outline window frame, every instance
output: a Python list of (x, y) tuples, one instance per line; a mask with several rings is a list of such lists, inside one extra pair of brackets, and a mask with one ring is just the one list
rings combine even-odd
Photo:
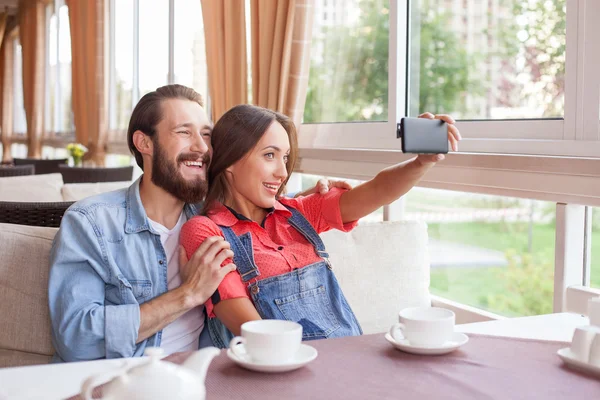
[[(593, 74), (594, 66), (600, 65), (600, 49), (595, 48), (594, 38), (600, 37), (600, 25), (595, 23), (596, 16), (600, 16), (600, 3), (589, 0), (566, 0), (567, 12), (566, 31), (566, 70), (575, 72), (566, 75), (565, 90), (565, 118), (508, 120), (458, 120), (457, 125), (465, 138), (461, 144), (461, 152), (504, 154), (530, 154), (542, 156), (585, 157), (600, 157), (600, 111), (598, 106), (600, 98), (600, 74)], [(308, 149), (347, 149), (392, 150), (400, 152), (401, 144), (395, 137), (396, 123), (408, 113), (407, 100), (410, 89), (407, 67), (410, 63), (410, 53), (408, 45), (411, 37), (409, 18), (410, 14), (410, 0), (391, 0), (389, 16), (390, 20), (388, 95), (388, 122), (313, 123), (301, 125), (299, 143), (301, 150)]]
[[(116, 106), (116, 60), (115, 43), (116, 39), (115, 30), (116, 21), (115, 20), (116, 0), (109, 0), (109, 53), (109, 99), (111, 99), (109, 106), (109, 122), (110, 138), (108, 146), (110, 151), (116, 153), (129, 154), (125, 134), (126, 130), (117, 128), (117, 124), (116, 117), (117, 113)], [(131, 107), (132, 111), (141, 97), (140, 93), (139, 76), (140, 64), (139, 60), (140, 52), (140, 0), (132, 0), (133, 4), (133, 16), (132, 27), (133, 31), (132, 72), (132, 101)], [(175, 67), (175, 12), (176, 0), (168, 0), (168, 55), (167, 53), (168, 61), (167, 84), (176, 84)], [(210, 99), (206, 99), (207, 111), (210, 115), (209, 104), (210, 106)]]
[[(61, 71), (60, 52), (62, 47), (60, 41), (60, 7), (67, 6), (65, 0), (54, 0), (46, 6), (46, 15), (45, 22), (46, 26), (45, 55), (45, 71), (46, 75), (45, 84), (44, 107), (44, 113), (46, 120), (44, 128), (46, 138), (45, 143), (47, 145), (55, 141), (69, 141), (74, 139), (75, 133), (73, 129), (63, 129), (65, 114), (63, 108), (64, 94), (61, 85)], [(50, 21), (53, 16), (57, 17), (55, 29), (56, 39), (56, 67), (53, 74), (50, 62), (50, 43), (52, 34)], [(55, 79), (55, 86), (50, 85), (50, 75), (53, 75)], [(54, 103), (52, 108), (51, 101), (51, 91), (54, 91)], [(48, 119), (52, 114), (53, 120), (52, 126), (48, 125)]]

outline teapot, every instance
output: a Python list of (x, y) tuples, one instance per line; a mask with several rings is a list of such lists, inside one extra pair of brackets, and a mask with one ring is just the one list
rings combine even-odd
[[(150, 347), (145, 350), (144, 354), (149, 357), (149, 361), (128, 369), (123, 368), (115, 373), (110, 374), (115, 377), (103, 387), (103, 400), (156, 400), (161, 399), (192, 400), (204, 400), (206, 395), (205, 380), (209, 365), (213, 358), (219, 354), (220, 350), (214, 347), (208, 347), (194, 352), (181, 366), (176, 364), (160, 360), (164, 353), (163, 349), (156, 347)], [(106, 380), (108, 374), (100, 374), (89, 378), (83, 383), (81, 397), (87, 400), (92, 398), (93, 387)]]

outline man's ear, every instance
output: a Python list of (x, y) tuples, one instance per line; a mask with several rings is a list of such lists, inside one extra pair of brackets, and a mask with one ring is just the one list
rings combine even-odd
[(152, 155), (153, 153), (153, 143), (152, 139), (141, 131), (138, 130), (133, 133), (133, 143), (137, 149), (141, 154)]

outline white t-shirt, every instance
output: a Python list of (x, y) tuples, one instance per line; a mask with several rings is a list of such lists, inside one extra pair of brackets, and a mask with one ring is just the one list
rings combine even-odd
[[(176, 352), (194, 350), (198, 350), (198, 343), (200, 334), (204, 326), (204, 306), (198, 306), (182, 315), (163, 329), (161, 341), (161, 348), (163, 348), (166, 354), (171, 354)], [(160, 234), (161, 242), (164, 248), (167, 259), (167, 273), (168, 291), (181, 286), (181, 278), (179, 272), (179, 238), (182, 227), (187, 219), (183, 212), (174, 228), (170, 230), (155, 221), (149, 220), (153, 229)]]

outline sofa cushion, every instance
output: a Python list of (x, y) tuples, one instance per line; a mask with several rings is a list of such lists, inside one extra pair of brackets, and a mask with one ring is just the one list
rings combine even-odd
[(417, 306), (430, 306), (431, 302), (429, 290), (430, 272), (427, 247), (428, 239), (426, 223), (414, 221), (362, 223), (349, 233), (331, 231), (321, 234), (336, 276), (345, 295), (360, 323), (365, 334), (387, 331), (391, 325), (397, 321), (399, 312), (402, 308)]
[[(47, 287), (49, 266), (49, 254), (53, 239), (57, 231), (57, 228), (46, 228), (8, 224), (0, 224), (0, 243), (2, 243), (2, 255), (0, 259), (0, 316), (2, 331), (0, 338), (0, 349), (8, 351), (17, 351), (44, 356), (51, 356), (54, 352), (51, 340), (50, 321), (48, 307)], [(31, 357), (23, 357), (24, 362)], [(0, 364), (6, 364), (1, 360)]]
[[(429, 262), (427, 250), (427, 228), (424, 223), (416, 222), (362, 223), (350, 233), (331, 231), (321, 235), (328, 250), (335, 274), (365, 333), (385, 332), (397, 319), (398, 312), (405, 307), (430, 305), (429, 284)], [(0, 224), (0, 241), (3, 250), (0, 263), (0, 324), (2, 331), (0, 338), (0, 367), (23, 365), (47, 361), (54, 352), (51, 341), (47, 294), (49, 251), (57, 229), (5, 224)]]
[[(0, 349), (0, 368), (20, 366), (47, 364), (52, 360), (52, 356), (24, 352), (12, 350), (8, 350)], [(0, 399), (2, 399), (1, 395)]]
[(33, 175), (28, 176), (6, 177), (0, 178), (0, 201), (29, 202), (35, 201), (38, 202), (60, 202), (64, 200), (61, 194), (61, 188), (63, 185), (62, 175), (58, 172), (53, 174)]
[(88, 183), (76, 183), (63, 185), (61, 189), (62, 197), (62, 201), (78, 201), (84, 198), (98, 194), (112, 191), (128, 187), (134, 182), (128, 181), (122, 181), (120, 182), (110, 182)]

